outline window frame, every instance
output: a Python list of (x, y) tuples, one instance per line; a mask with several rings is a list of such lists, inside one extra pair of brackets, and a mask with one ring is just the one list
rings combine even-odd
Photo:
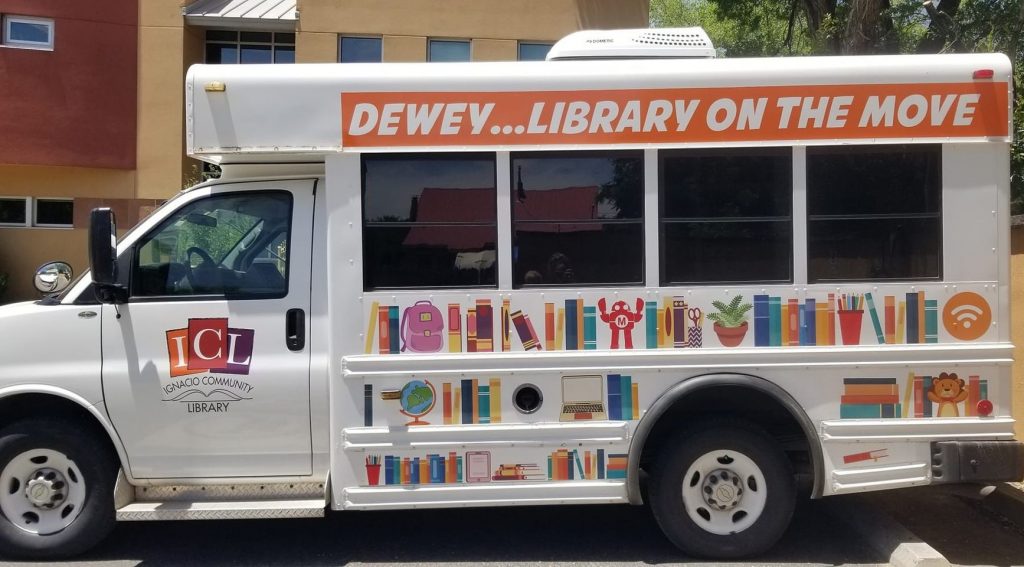
[(13, 223), (0, 221), (0, 227), (7, 228), (21, 228), (32, 227), (31, 222), (33, 219), (31, 202), (33, 198), (25, 196), (0, 196), (0, 200), (5, 201), (22, 201), (24, 206), (24, 213), (25, 221), (22, 223)]
[[(460, 38), (428, 38), (426, 58), (427, 62), (440, 63), (469, 62), (473, 60), (472, 40)], [(468, 47), (467, 59), (455, 61), (445, 61), (433, 60), (431, 57), (431, 48), (434, 43), (441, 43), (464, 44)]]
[[(369, 153), (360, 153), (360, 205), (362, 270), (363, 274), (360, 284), (364, 292), (408, 291), (427, 290), (454, 290), (463, 289), (486, 290), (496, 290), (500, 288), (500, 254), (499, 231), (500, 224), (498, 203), (499, 187), (498, 179), (499, 171), (499, 161), (495, 152), (463, 152), (425, 151), (423, 152)], [(420, 223), (413, 221), (386, 221), (366, 222), (366, 185), (365, 160), (368, 158), (382, 161), (425, 158), (427, 157), (439, 158), (443, 160), (478, 159), (489, 159), (494, 169), (494, 193), (491, 202), (494, 222), (442, 222)], [(494, 284), (434, 286), (428, 285), (404, 286), (378, 286), (372, 287), (368, 285), (366, 263), (372, 255), (367, 253), (366, 228), (391, 228), (405, 226), (413, 227), (418, 226), (448, 227), (452, 226), (473, 227), (494, 227), (495, 247)]]
[[(839, 283), (855, 283), (933, 282), (944, 281), (944, 251), (943, 170), (943, 143), (890, 143), (888, 144), (870, 144), (851, 146), (833, 146), (829, 145), (809, 147), (805, 162), (805, 170), (807, 202), (804, 221), (806, 229), (805, 248), (807, 267), (807, 284), (812, 285), (829, 285)], [(937, 204), (935, 212), (827, 214), (813, 214), (811, 210), (811, 194), (813, 190), (809, 178), (810, 164), (813, 152), (820, 151), (820, 155), (833, 154), (892, 154), (888, 150), (901, 146), (914, 149), (920, 153), (926, 153), (925, 148), (932, 147), (937, 155), (935, 186)], [(811, 227), (813, 221), (880, 221), (901, 220), (935, 220), (937, 224), (935, 236), (937, 240), (936, 253), (937, 272), (935, 276), (854, 278), (816, 278), (811, 270), (812, 257), (811, 252)]]
[(517, 157), (557, 159), (562, 158), (639, 158), (641, 174), (639, 190), (641, 194), (641, 215), (634, 219), (605, 219), (575, 220), (570, 219), (554, 220), (519, 221), (525, 224), (584, 224), (605, 225), (609, 224), (628, 225), (638, 225), (640, 229), (640, 278), (638, 282), (619, 282), (585, 283), (580, 282), (527, 284), (516, 282), (516, 264), (514, 260), (511, 265), (512, 289), (517, 290), (539, 289), (594, 288), (610, 287), (623, 288), (645, 287), (647, 283), (647, 265), (646, 200), (646, 154), (642, 149), (624, 148), (604, 149), (565, 150), (559, 149), (509, 151), (510, 198), (509, 205), (509, 240), (512, 252), (517, 249), (515, 207), (517, 186), (515, 161)]
[(71, 202), (73, 207), (74, 198), (56, 197), (36, 197), (31, 199), (32, 204), (31, 209), (32, 214), (31, 219), (31, 226), (42, 228), (73, 228), (74, 224), (74, 214), (72, 208), (72, 217), (70, 222), (66, 224), (42, 223), (38, 221), (39, 206), (40, 201), (53, 202)]
[(341, 63), (351, 64), (360, 62), (347, 62), (342, 60), (343, 54), (343, 50), (342, 46), (345, 39), (373, 39), (378, 40), (380, 47), (380, 59), (372, 62), (383, 62), (383, 36), (348, 34), (342, 34), (338, 36), (338, 48), (337, 61)]
[[(14, 48), (53, 51), (55, 44), (55, 21), (51, 18), (46, 18), (34, 16), (12, 15), (3, 15), (2, 42), (0, 42), (3, 46)], [(11, 27), (12, 23), (26, 23), (36, 25), (41, 24), (46, 26), (48, 31), (48, 42), (43, 42), (11, 39)]]
[[(205, 30), (203, 45), (203, 64), (254, 64), (241, 62), (243, 46), (270, 46), (270, 62), (261, 64), (290, 64), (276, 62), (278, 47), (290, 47), (294, 57), (296, 43), (294, 39), (291, 43), (277, 41), (278, 34), (290, 34), (294, 36), (295, 32), (288, 31), (260, 30), (247, 30), (215, 28)], [(211, 63), (207, 60), (207, 47), (212, 44), (221, 45), (234, 45), (236, 52), (235, 61), (228, 63), (223, 62)], [(246, 32), (265, 33), (271, 33), (271, 42), (247, 41), (241, 40), (241, 34)], [(223, 39), (209, 40), (208, 35), (210, 31), (225, 33), (235, 33), (234, 41)]]
[[(661, 286), (667, 287), (690, 286), (782, 285), (793, 285), (796, 281), (795, 267), (796, 257), (796, 218), (794, 214), (796, 194), (796, 185), (792, 170), (796, 152), (794, 144), (781, 146), (738, 146), (675, 148), (659, 150), (657, 154), (658, 188), (658, 215), (657, 222), (659, 270), (659, 281)], [(789, 185), (787, 193), (789, 201), (789, 245), (788, 280), (764, 280), (680, 281), (670, 281), (667, 276), (668, 266), (666, 259), (668, 252), (664, 232), (666, 225), (698, 220), (710, 223), (782, 222), (786, 220), (776, 216), (752, 217), (666, 217), (666, 210), (664, 160), (675, 155), (721, 155), (728, 153), (751, 155), (770, 155), (774, 151), (788, 151), (789, 156), (788, 163), (790, 168)]]
[(521, 40), (517, 42), (517, 61), (545, 61), (546, 57), (543, 59), (523, 59), (522, 54), (522, 48), (524, 45), (531, 46), (546, 46), (548, 49), (548, 53), (550, 53), (550, 49), (554, 47), (554, 43), (550, 43), (537, 41), (523, 41)]
[[(179, 219), (178, 212), (206, 199), (246, 196), (285, 195), (288, 199), (288, 244), (290, 249), (295, 229), (294, 215), (295, 195), (290, 191), (283, 189), (270, 189), (266, 190), (252, 190), (211, 193), (184, 203), (155, 226), (135, 240), (126, 253), (121, 255), (125, 263), (118, 263), (127, 273), (128, 303), (206, 301), (269, 300), (286, 298), (290, 292), (291, 260), (288, 261), (283, 275), (285, 279), (285, 287), (283, 293), (259, 294), (242, 292), (236, 293), (213, 293), (182, 295), (136, 295), (135, 280), (140, 251), (142, 247), (152, 241), (150, 236), (166, 228), (171, 221)], [(238, 240), (239, 242), (248, 236), (252, 228)], [(260, 221), (253, 226), (261, 225)]]

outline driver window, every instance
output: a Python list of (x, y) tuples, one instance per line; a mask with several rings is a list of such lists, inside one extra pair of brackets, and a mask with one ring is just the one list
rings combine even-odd
[(195, 201), (183, 207), (136, 244), (131, 282), (133, 297), (195, 296), (227, 296), (233, 298), (282, 297), (287, 294), (288, 256), (292, 199), (289, 193), (281, 191), (254, 193), (234, 193), (214, 196)]

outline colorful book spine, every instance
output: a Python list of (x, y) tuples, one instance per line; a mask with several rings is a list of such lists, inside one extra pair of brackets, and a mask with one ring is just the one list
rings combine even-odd
[(606, 478), (611, 479), (626, 479), (626, 471), (628, 464), (628, 455), (624, 454), (608, 454), (607, 471)]
[(632, 400), (632, 383), (631, 376), (620, 376), (620, 399), (621, 407), (620, 411), (621, 415), (621, 419), (628, 420), (634, 419), (632, 412), (633, 403)]
[(923, 376), (915, 376), (913, 389), (914, 393), (914, 417), (919, 418), (924, 417), (924, 408), (925, 398), (923, 382)]
[(391, 346), (390, 335), (389, 310), (388, 306), (379, 306), (378, 323), (379, 327), (378, 338), (378, 350), (379, 354), (390, 354), (390, 344)]
[(610, 420), (620, 420), (623, 418), (622, 414), (621, 377), (619, 374), (608, 374), (607, 379), (608, 405), (608, 416)]
[(376, 332), (377, 326), (379, 307), (379, 302), (373, 300), (369, 314), (369, 321), (365, 338), (365, 343), (364, 354), (372, 354), (373, 340)]
[(782, 302), (780, 297), (781, 322), (780, 320), (780, 346), (789, 346), (789, 307), (787, 302)]
[(530, 340), (530, 344), (532, 345), (532, 349), (543, 350), (543, 348), (541, 345), (539, 337), (528, 314), (524, 314), (525, 323), (529, 334)]
[(577, 318), (577, 304), (576, 300), (570, 299), (565, 301), (565, 350), (578, 350), (578, 334), (583, 331), (578, 327)]
[(484, 424), (490, 423), (490, 409), (491, 405), (490, 398), (490, 390), (489, 385), (478, 385), (478, 405), (478, 419), (477, 423)]
[(372, 384), (364, 384), (364, 426), (369, 427), (373, 426), (373, 388)]
[(828, 345), (836, 345), (835, 334), (836, 310), (835, 293), (829, 293), (828, 296), (827, 319), (828, 331)]
[(576, 325), (577, 333), (576, 335), (577, 339), (576, 350), (584, 350), (584, 303), (582, 299), (576, 299), (576, 318), (577, 320)]
[(566, 316), (564, 308), (560, 307), (557, 312), (555, 343), (555, 350), (563, 350), (564, 346), (564, 340), (566, 335), (565, 330), (565, 324)]
[(828, 333), (827, 306), (827, 302), (816, 302), (815, 324), (816, 328), (815, 345), (829, 345), (827, 333)]
[(453, 423), (452, 389), (451, 384), (446, 382), (442, 386), (442, 398), (443, 420), (444, 424), (449, 425)]
[[(933, 417), (933, 404), (926, 394), (923, 397), (923, 417)], [(923, 391), (926, 393), (932, 391), (933, 383), (933, 377), (929, 376), (923, 376)]]
[(882, 325), (882, 321), (876, 308), (872, 293), (868, 292), (865, 295), (866, 302), (875, 333), (878, 344), (885, 344), (885, 336)]
[(782, 306), (780, 297), (770, 297), (768, 306), (769, 310), (769, 346), (782, 346)]
[(633, 419), (640, 419), (639, 404), (639, 384), (635, 382), (631, 384), (631, 396), (632, 410), (631, 414)]
[(655, 350), (658, 346), (658, 318), (657, 314), (658, 310), (656, 301), (645, 301), (645, 314), (646, 348)]
[(801, 344), (813, 346), (817, 344), (817, 321), (816, 323), (817, 313), (816, 302), (814, 298), (807, 298), (805, 301), (804, 312), (805, 320), (803, 324), (805, 331), (805, 340)]
[(449, 352), (453, 353), (462, 352), (461, 310), (460, 305), (456, 303), (448, 303), (448, 336)]
[(473, 394), (473, 380), (464, 378), (461, 382), (461, 407), (462, 413), (461, 424), (471, 424), (476, 423), (474, 416), (474, 409), (475, 397)]
[(659, 348), (667, 348), (671, 346), (673, 341), (672, 330), (672, 306), (673, 300), (670, 296), (663, 298), (663, 306), (659, 313)]
[(550, 351), (555, 349), (555, 308), (553, 303), (545, 303), (545, 348)]
[(535, 335), (531, 326), (528, 322), (527, 316), (524, 315), (520, 309), (511, 314), (511, 323), (515, 330), (523, 346), (524, 350), (540, 349), (539, 341)]
[(467, 339), (467, 352), (477, 352), (477, 316), (476, 309), (471, 307), (467, 309), (466, 321)]
[(494, 326), (493, 309), (489, 300), (476, 300), (476, 317), (477, 321), (476, 336), (476, 352), (493, 352), (494, 348)]
[(925, 334), (924, 339), (925, 343), (938, 343), (938, 301), (933, 299), (925, 300), (924, 323)]
[(687, 325), (686, 319), (687, 305), (683, 296), (675, 296), (672, 300), (671, 317), (674, 348), (684, 348), (688, 346), (686, 329)]
[(899, 301), (897, 313), (897, 322), (895, 338), (895, 344), (904, 344), (905, 340), (905, 330), (906, 308), (906, 301)]
[(461, 416), (464, 415), (463, 400), (462, 402), (461, 388), (453, 387), (454, 392), (453, 399), (453, 416), (452, 418), (453, 424), (457, 424), (466, 423)]
[(399, 306), (389, 306), (388, 314), (389, 330), (389, 353), (400, 353), (400, 329)]
[(968, 377), (968, 386), (967, 384), (968, 396), (965, 406), (965, 416), (977, 416), (977, 402), (981, 399), (980, 394), (980, 376), (973, 375)]
[(789, 346), (798, 346), (801, 344), (800, 339), (800, 309), (798, 299), (794, 298), (789, 298), (788, 303)]
[(580, 456), (579, 451), (574, 449), (572, 452), (576, 466), (576, 470), (579, 479), (586, 479), (585, 470), (582, 460)]
[(886, 344), (895, 344), (896, 328), (896, 317), (895, 296), (888, 295), (884, 297), (884, 335)]
[(455, 483), (457, 479), (456, 462), (456, 452), (449, 452), (446, 460), (445, 461), (445, 481), (450, 484)]
[(489, 380), (490, 402), (490, 410), (489, 414), (491, 423), (501, 423), (501, 382), (500, 378), (492, 378)]
[(597, 318), (596, 311), (596, 306), (583, 306), (584, 318), (584, 341), (583, 346), (584, 350), (596, 350), (597, 346), (596, 328), (596, 322)]
[(508, 352), (511, 346), (510, 327), (510, 299), (502, 299), (501, 316), (501, 348), (502, 352)]
[(926, 343), (925, 334), (926, 334), (925, 317), (926, 313), (925, 296), (924, 292), (917, 292), (918, 304), (918, 308), (917, 312), (918, 320), (918, 343)]
[(597, 478), (601, 480), (605, 479), (606, 474), (605, 471), (606, 464), (605, 449), (597, 449)]
[(770, 334), (769, 299), (769, 295), (753, 295), (754, 331), (755, 346), (770, 346)]
[(906, 344), (915, 344), (919, 342), (918, 325), (919, 320), (918, 313), (918, 307), (917, 292), (911, 292), (906, 294)]
[(909, 372), (905, 388), (902, 406), (902, 417), (907, 418), (912, 410), (912, 400), (915, 384), (914, 372)]
[(471, 390), (468, 392), (464, 392), (464, 396), (468, 395), (471, 399), (471, 419), (470, 423), (476, 424), (480, 423), (480, 403), (479, 379), (471, 379)]

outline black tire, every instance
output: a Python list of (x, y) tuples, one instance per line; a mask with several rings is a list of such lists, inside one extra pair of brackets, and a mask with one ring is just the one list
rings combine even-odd
[[(117, 469), (117, 464), (107, 445), (107, 441), (93, 434), (93, 428), (51, 419), (28, 419), (8, 426), (0, 431), (0, 476), (15, 459), (27, 452), (38, 451), (53, 451), (61, 454), (71, 461), (81, 476), (70, 482), (82, 482), (84, 497), (80, 510), (67, 526), (59, 531), (45, 535), (29, 532), (18, 526), (19, 518), (8, 518), (0, 508), (0, 554), (27, 559), (59, 559), (79, 554), (94, 546), (106, 537), (114, 527), (115, 517), (113, 492)], [(1, 497), (16, 498), (22, 495), (25, 487), (12, 484), (0, 487)]]
[[(676, 435), (666, 444), (654, 462), (650, 477), (649, 494), (653, 514), (669, 540), (688, 555), (717, 559), (736, 559), (760, 554), (771, 548), (786, 531), (794, 511), (796, 494), (795, 481), (790, 463), (778, 443), (760, 428), (747, 422), (734, 420), (712, 420), (699, 423)], [(764, 482), (750, 482), (751, 462), (763, 477)], [(724, 502), (714, 501), (719, 488), (725, 488), (728, 498)], [(716, 510), (706, 499), (711, 498), (718, 507), (734, 503), (734, 508)], [(734, 533), (714, 533), (732, 525), (742, 528)], [(742, 478), (741, 484), (718, 480), (724, 471), (731, 480)], [(689, 510), (693, 510), (699, 522), (694, 520)], [(717, 475), (708, 474), (719, 470)]]

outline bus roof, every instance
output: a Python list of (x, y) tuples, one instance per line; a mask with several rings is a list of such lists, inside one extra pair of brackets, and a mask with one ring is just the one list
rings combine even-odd
[(742, 59), (673, 59), (519, 62), (253, 65), (195, 65), (186, 78), (187, 150), (190, 156), (217, 163), (322, 161), (326, 155), (346, 151), (406, 151), (681, 147), (694, 146), (953, 141), (1010, 142), (1011, 62), (1002, 54), (809, 57)]

